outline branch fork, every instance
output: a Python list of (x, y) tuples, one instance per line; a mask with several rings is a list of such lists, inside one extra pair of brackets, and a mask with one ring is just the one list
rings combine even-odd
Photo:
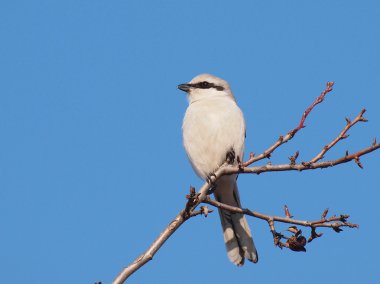
[[(297, 220), (293, 218), (287, 206), (284, 207), (286, 217), (272, 216), (257, 212), (227, 205), (210, 199), (208, 196), (213, 183), (223, 175), (238, 174), (258, 174), (266, 172), (281, 171), (290, 171), (295, 170), (299, 171), (330, 167), (353, 161), (361, 168), (364, 168), (359, 158), (380, 148), (380, 143), (377, 143), (376, 138), (373, 139), (371, 146), (352, 154), (346, 152), (344, 156), (334, 160), (326, 161), (321, 161), (327, 152), (340, 141), (349, 137), (347, 131), (359, 122), (367, 122), (363, 115), (367, 111), (363, 108), (354, 120), (346, 119), (346, 125), (336, 138), (324, 146), (320, 152), (311, 160), (298, 163), (299, 151), (289, 157), (290, 163), (284, 164), (272, 165), (271, 163), (259, 166), (250, 166), (259, 161), (270, 157), (277, 148), (291, 140), (300, 130), (304, 128), (306, 119), (315, 106), (323, 102), (327, 94), (331, 92), (333, 88), (334, 82), (328, 82), (325, 89), (317, 98), (306, 110), (303, 114), (297, 127), (290, 131), (285, 136), (280, 136), (274, 144), (258, 155), (251, 153), (248, 160), (244, 162), (239, 162), (236, 166), (225, 163), (210, 176), (210, 181), (204, 183), (197, 193), (192, 186), (189, 193), (186, 197), (188, 201), (185, 206), (144, 253), (129, 265), (123, 269), (112, 284), (122, 284), (130, 276), (153, 258), (155, 254), (177, 229), (186, 221), (192, 217), (199, 215), (206, 216), (213, 211), (206, 206), (201, 206), (200, 210), (194, 211), (201, 203), (205, 203), (215, 207), (224, 209), (232, 212), (244, 214), (267, 221), (273, 236), (274, 244), (281, 248), (288, 248), (294, 251), (306, 251), (305, 246), (313, 240), (322, 236), (322, 233), (317, 233), (316, 229), (322, 227), (330, 228), (339, 233), (343, 227), (358, 228), (357, 224), (346, 222), (350, 215), (333, 216), (327, 219), (328, 209), (325, 210), (319, 220), (313, 221)], [(289, 237), (275, 231), (275, 224), (280, 222), (291, 224), (287, 231), (293, 234)], [(311, 230), (308, 240), (303, 236), (302, 231), (296, 226), (307, 227)]]

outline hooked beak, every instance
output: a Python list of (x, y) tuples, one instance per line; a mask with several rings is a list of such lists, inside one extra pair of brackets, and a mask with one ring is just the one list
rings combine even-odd
[(185, 92), (189, 92), (191, 87), (191, 85), (189, 84), (181, 84), (176, 87), (180, 90), (181, 90)]

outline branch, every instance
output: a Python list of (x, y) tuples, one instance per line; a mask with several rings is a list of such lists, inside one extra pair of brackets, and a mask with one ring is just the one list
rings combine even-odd
[(144, 253), (137, 258), (127, 267), (123, 269), (123, 270), (117, 277), (113, 282), (113, 284), (119, 284), (124, 283), (125, 280), (136, 271), (144, 265), (149, 261), (152, 260), (155, 254), (161, 247), (170, 236), (185, 222), (184, 214), (184, 210), (182, 210), (168, 226), (163, 230), (159, 236)]
[(219, 169), (215, 172), (215, 176), (210, 177), (210, 183), (205, 183), (196, 194), (194, 187), (190, 187), (190, 194), (186, 196), (188, 200), (184, 209), (181, 210), (178, 214), (161, 233), (159, 236), (144, 253), (137, 258), (128, 266), (124, 268), (113, 282), (113, 284), (122, 284), (130, 276), (136, 271), (152, 259), (155, 254), (177, 229), (186, 221), (190, 218), (202, 214), (207, 216), (208, 212), (213, 212), (206, 207), (198, 211), (194, 211), (197, 206), (205, 199), (206, 195), (211, 187), (215, 180), (221, 177), (222, 173)]
[[(251, 164), (268, 157), (280, 146), (292, 139), (300, 129), (304, 128), (306, 119), (315, 106), (323, 101), (326, 95), (332, 90), (333, 82), (328, 82), (325, 89), (317, 99), (309, 106), (303, 114), (299, 125), (284, 136), (280, 136), (276, 142), (262, 153), (256, 157), (252, 152), (248, 160), (235, 166), (225, 163), (210, 176), (209, 181), (205, 183), (196, 194), (194, 187), (190, 189), (190, 194), (186, 196), (188, 200), (185, 206), (144, 253), (136, 259), (128, 266), (123, 269), (112, 284), (122, 284), (132, 274), (152, 259), (155, 254), (177, 229), (188, 220), (192, 217), (203, 214), (204, 216), (213, 211), (204, 206), (199, 210), (195, 211), (198, 205), (203, 202), (219, 208), (252, 216), (267, 221), (270, 227), (274, 240), (276, 246), (288, 248), (295, 251), (305, 251), (306, 238), (302, 234), (301, 230), (294, 226), (289, 227), (288, 231), (293, 233), (293, 236), (287, 237), (275, 231), (275, 222), (287, 223), (311, 228), (311, 233), (309, 238), (309, 242), (323, 234), (316, 233), (316, 228), (321, 227), (327, 227), (331, 228), (337, 232), (341, 231), (341, 227), (347, 227), (356, 228), (358, 225), (347, 222), (348, 215), (333, 216), (333, 217), (326, 219), (327, 209), (323, 213), (321, 219), (314, 221), (306, 221), (293, 219), (287, 207), (285, 207), (285, 217), (271, 216), (245, 209), (230, 206), (212, 200), (206, 197), (210, 189), (221, 176), (233, 174), (250, 173), (260, 174), (264, 172), (283, 171), (290, 171), (295, 170), (300, 171), (331, 167), (340, 164), (346, 163), (354, 160), (359, 167), (363, 168), (360, 161), (360, 157), (380, 148), (380, 144), (374, 139), (371, 146), (355, 153), (350, 155), (346, 152), (345, 156), (331, 161), (319, 162), (327, 152), (341, 140), (347, 138), (346, 132), (359, 121), (366, 121), (363, 116), (365, 111), (364, 108), (353, 121), (346, 119), (347, 125), (336, 138), (322, 149), (314, 158), (307, 162), (295, 163), (299, 155), (298, 150), (295, 155), (290, 157), (290, 164), (284, 164), (276, 165), (268, 164), (263, 166), (249, 167)], [(285, 243), (280, 240), (287, 239)]]
[[(305, 247), (306, 243), (306, 238), (302, 235), (302, 231), (295, 226), (290, 226), (287, 230), (295, 234), (291, 237), (287, 237), (279, 233), (275, 229), (275, 222), (279, 222), (307, 227), (311, 228), (311, 232), (308, 241), (309, 242), (318, 237), (322, 236), (322, 234), (316, 234), (316, 228), (321, 227), (325, 227), (333, 229), (336, 233), (342, 231), (341, 227), (358, 228), (358, 225), (347, 222), (349, 215), (332, 216), (326, 220), (328, 209), (323, 212), (322, 216), (319, 220), (311, 221), (293, 219), (286, 205), (285, 206), (285, 213), (286, 217), (272, 216), (250, 210), (228, 205), (211, 199), (208, 197), (202, 202), (212, 206), (235, 213), (243, 214), (267, 221), (273, 236), (274, 242), (275, 245), (281, 248), (285, 247), (295, 251), (306, 251)], [(286, 243), (280, 241), (283, 239), (287, 239)]]
[(288, 132), (285, 136), (280, 136), (276, 142), (262, 153), (256, 157), (254, 153), (250, 153), (250, 157), (247, 161), (242, 164), (243, 167), (246, 167), (256, 162), (265, 158), (270, 158), (271, 154), (280, 146), (284, 144), (293, 138), (299, 130), (306, 127), (304, 123), (307, 117), (317, 104), (323, 102), (326, 95), (333, 90), (332, 88), (335, 82), (328, 82), (325, 89), (315, 101), (308, 108), (303, 114), (300, 122), (298, 126), (292, 130)]
[(362, 108), (362, 110), (358, 115), (352, 122), (347, 118), (346, 119), (347, 123), (345, 127), (337, 137), (329, 144), (324, 147), (322, 151), (311, 160), (310, 163), (314, 163), (318, 161), (323, 158), (325, 153), (338, 143), (339, 141), (344, 139), (348, 137), (346, 134), (347, 131), (358, 122), (365, 122), (369, 121), (362, 117), (366, 110)]
[(287, 247), (295, 251), (302, 243), (303, 238), (299, 236), (292, 238), (286, 243), (281, 242), (281, 239), (285, 237), (275, 231), (273, 222), (280, 222), (300, 225), (312, 228), (312, 233), (309, 240), (320, 236), (314, 232), (316, 227), (330, 227), (337, 231), (343, 226), (353, 227), (357, 227), (357, 225), (345, 222), (333, 223), (329, 222), (341, 220), (343, 216), (347, 219), (349, 215), (343, 215), (324, 220), (323, 218), (317, 221), (302, 221), (289, 218), (279, 217), (273, 217), (264, 214), (251, 211), (248, 209), (242, 209), (219, 203), (215, 201), (205, 200), (208, 191), (213, 183), (223, 175), (238, 173), (254, 173), (259, 174), (263, 172), (294, 170), (298, 171), (329, 167), (348, 162), (353, 160), (358, 161), (360, 166), (359, 157), (380, 148), (380, 144), (374, 140), (374, 144), (370, 147), (351, 155), (347, 155), (339, 159), (332, 161), (316, 163), (309, 163), (277, 165), (269, 165), (254, 167), (246, 167), (232, 166), (225, 163), (215, 172), (215, 175), (210, 176), (211, 182), (203, 185), (198, 193), (191, 192), (189, 199), (185, 207), (164, 230), (146, 251), (121, 272), (112, 284), (122, 284), (127, 278), (144, 265), (149, 262), (170, 236), (186, 221), (190, 218), (202, 214), (206, 215), (210, 210), (206, 208), (194, 212), (194, 209), (202, 202), (231, 211), (246, 214), (261, 219), (267, 220), (271, 227), (271, 229), (276, 245), (280, 247)]
[(354, 160), (359, 167), (363, 169), (363, 167), (360, 161), (360, 157), (376, 150), (380, 148), (380, 143), (376, 143), (378, 144), (373, 144), (369, 147), (350, 155), (346, 152), (345, 156), (342, 157), (335, 160), (320, 162), (315, 162), (315, 163), (311, 161), (307, 162), (302, 162), (298, 164), (292, 164), (292, 162), (289, 164), (283, 164), (275, 165), (269, 164), (261, 166), (249, 167), (241, 167), (229, 165), (223, 168), (223, 173), (227, 175), (239, 173), (244, 173), (259, 174), (264, 172), (285, 171), (291, 171), (295, 170), (298, 171), (311, 170), (321, 168), (325, 168), (330, 167), (349, 162)]

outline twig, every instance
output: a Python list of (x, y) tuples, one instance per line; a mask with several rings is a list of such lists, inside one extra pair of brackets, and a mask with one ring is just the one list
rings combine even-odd
[(308, 162), (304, 162), (297, 164), (280, 164), (278, 165), (268, 164), (260, 166), (250, 167), (239, 167), (230, 165), (226, 165), (223, 169), (223, 174), (227, 175), (239, 173), (241, 174), (243, 173), (258, 174), (266, 172), (283, 171), (298, 171), (311, 170), (321, 168), (325, 168), (330, 167), (349, 162), (353, 160), (362, 168), (362, 165), (359, 158), (364, 155), (374, 151), (380, 148), (380, 143), (378, 143), (355, 153), (350, 155), (346, 155), (342, 157), (335, 160), (319, 162), (314, 163)]
[(190, 194), (186, 196), (189, 199), (184, 209), (182, 209), (170, 224), (163, 230), (159, 236), (144, 253), (137, 258), (128, 266), (124, 268), (113, 282), (113, 284), (122, 284), (127, 278), (144, 265), (151, 260), (156, 253), (162, 246), (166, 241), (182, 224), (190, 218), (197, 215), (201, 214), (205, 214), (206, 216), (209, 211), (205, 212), (206, 209), (202, 209), (198, 211), (194, 212), (194, 210), (205, 198), (207, 193), (216, 179), (220, 178), (223, 174), (221, 170), (225, 165), (225, 164), (210, 177), (210, 183), (205, 183), (196, 194), (192, 187), (190, 189)]
[(347, 123), (345, 127), (337, 137), (330, 143), (324, 147), (320, 153), (315, 156), (311, 161), (310, 159), (310, 163), (314, 163), (320, 160), (324, 157), (325, 153), (338, 143), (339, 141), (344, 139), (348, 137), (346, 134), (347, 131), (358, 122), (367, 122), (367, 121), (363, 116), (366, 110), (362, 108), (362, 110), (352, 122), (347, 118), (346, 119)]
[[(209, 199), (205, 200), (212, 184), (223, 175), (242, 173), (252, 173), (259, 174), (264, 172), (283, 171), (288, 171), (295, 170), (300, 171), (321, 168), (325, 168), (348, 162), (354, 160), (359, 167), (363, 167), (360, 161), (360, 157), (380, 148), (380, 144), (374, 139), (371, 146), (355, 153), (350, 155), (346, 152), (345, 156), (335, 160), (330, 161), (318, 162), (324, 155), (329, 150), (339, 141), (347, 137), (346, 132), (355, 124), (359, 121), (367, 121), (363, 118), (364, 110), (357, 116), (353, 122), (347, 119), (347, 125), (340, 134), (317, 155), (313, 159), (308, 162), (296, 163), (299, 152), (290, 158), (290, 164), (276, 165), (268, 164), (263, 166), (249, 167), (251, 164), (268, 157), (280, 146), (292, 139), (299, 130), (305, 127), (304, 123), (307, 117), (317, 104), (321, 103), (327, 94), (332, 90), (333, 82), (328, 82), (326, 88), (321, 94), (304, 113), (298, 126), (284, 136), (280, 136), (276, 142), (261, 154), (257, 156), (252, 152), (248, 160), (235, 166), (225, 163), (211, 175), (209, 181), (204, 184), (196, 194), (195, 189), (191, 189), (186, 206), (181, 210), (171, 223), (163, 230), (159, 236), (143, 254), (136, 259), (128, 266), (123, 269), (112, 284), (121, 284), (132, 274), (152, 259), (155, 254), (175, 231), (183, 224), (192, 217), (202, 214), (206, 216), (211, 210), (206, 207), (204, 207), (197, 211), (194, 211), (197, 206), (203, 202), (220, 208), (253, 216), (267, 221), (273, 236), (275, 245), (281, 248), (284, 247), (297, 251), (305, 251), (306, 238), (302, 236), (302, 232), (293, 226), (287, 229), (294, 234), (289, 238), (275, 231), (275, 222), (287, 223), (311, 228), (311, 233), (309, 238), (309, 242), (323, 234), (316, 233), (316, 227), (327, 227), (331, 228), (337, 232), (341, 231), (341, 227), (357, 227), (357, 224), (352, 224), (347, 222), (348, 215), (334, 216), (330, 218), (326, 219), (328, 209), (324, 211), (320, 220), (311, 221), (294, 220), (286, 206), (285, 211), (286, 217), (271, 216), (245, 209), (229, 206)], [(285, 243), (280, 240), (287, 239)]]
[(334, 82), (328, 82), (325, 89), (315, 101), (308, 108), (303, 114), (300, 122), (298, 126), (292, 130), (288, 132), (285, 136), (280, 136), (276, 142), (262, 153), (256, 157), (253, 153), (250, 153), (250, 158), (245, 162), (241, 164), (242, 167), (246, 167), (258, 161), (266, 158), (270, 158), (271, 154), (280, 146), (292, 139), (299, 130), (305, 127), (304, 123), (307, 117), (317, 104), (321, 103), (324, 99), (327, 94), (333, 90)]
[[(286, 217), (274, 216), (269, 215), (250, 210), (251, 209), (237, 207), (228, 205), (209, 198), (207, 198), (202, 202), (221, 209), (230, 211), (230, 212), (243, 214), (267, 221), (273, 236), (275, 245), (281, 248), (285, 247), (297, 251), (305, 251), (304, 247), (306, 244), (306, 238), (301, 238), (301, 230), (294, 226), (291, 227), (287, 230), (295, 234), (289, 238), (279, 233), (275, 229), (275, 222), (279, 222), (307, 227), (311, 228), (311, 234), (309, 238), (309, 243), (315, 238), (322, 236), (322, 234), (317, 234), (315, 230), (319, 227), (331, 228), (335, 231), (338, 232), (342, 231), (341, 227), (358, 228), (359, 225), (347, 222), (349, 215), (340, 215), (339, 217), (333, 216), (327, 219), (326, 218), (327, 210), (323, 212), (321, 219), (313, 221), (299, 220), (288, 217), (291, 216), (286, 205), (285, 213)], [(284, 238), (288, 240), (285, 244), (280, 240)], [(305, 239), (305, 242), (302, 241)]]
[(322, 103), (327, 93), (331, 92), (334, 84), (334, 82), (328, 82), (325, 89), (320, 95), (314, 102), (304, 113), (301, 120), (299, 125), (289, 133), (293, 136), (301, 129), (305, 127), (304, 123), (306, 119), (309, 114), (317, 104)]

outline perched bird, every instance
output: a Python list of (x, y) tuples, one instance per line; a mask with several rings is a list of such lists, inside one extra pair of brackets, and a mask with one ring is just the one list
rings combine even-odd
[[(215, 76), (207, 74), (201, 74), (192, 79), (189, 83), (178, 85), (178, 89), (188, 93), (189, 106), (186, 111), (183, 122), (183, 139), (184, 147), (194, 170), (203, 180), (207, 180), (226, 160), (234, 165), (243, 159), (245, 135), (245, 123), (242, 111), (238, 106), (227, 82)], [(245, 258), (256, 263), (258, 260), (258, 256), (247, 221), (244, 215), (219, 209), (220, 218), (224, 235), (224, 239), (229, 259), (238, 266), (243, 266)], [(241, 207), (239, 195), (236, 181), (237, 175), (222, 176), (216, 181), (214, 193), (215, 198), (220, 202), (233, 206)]]

